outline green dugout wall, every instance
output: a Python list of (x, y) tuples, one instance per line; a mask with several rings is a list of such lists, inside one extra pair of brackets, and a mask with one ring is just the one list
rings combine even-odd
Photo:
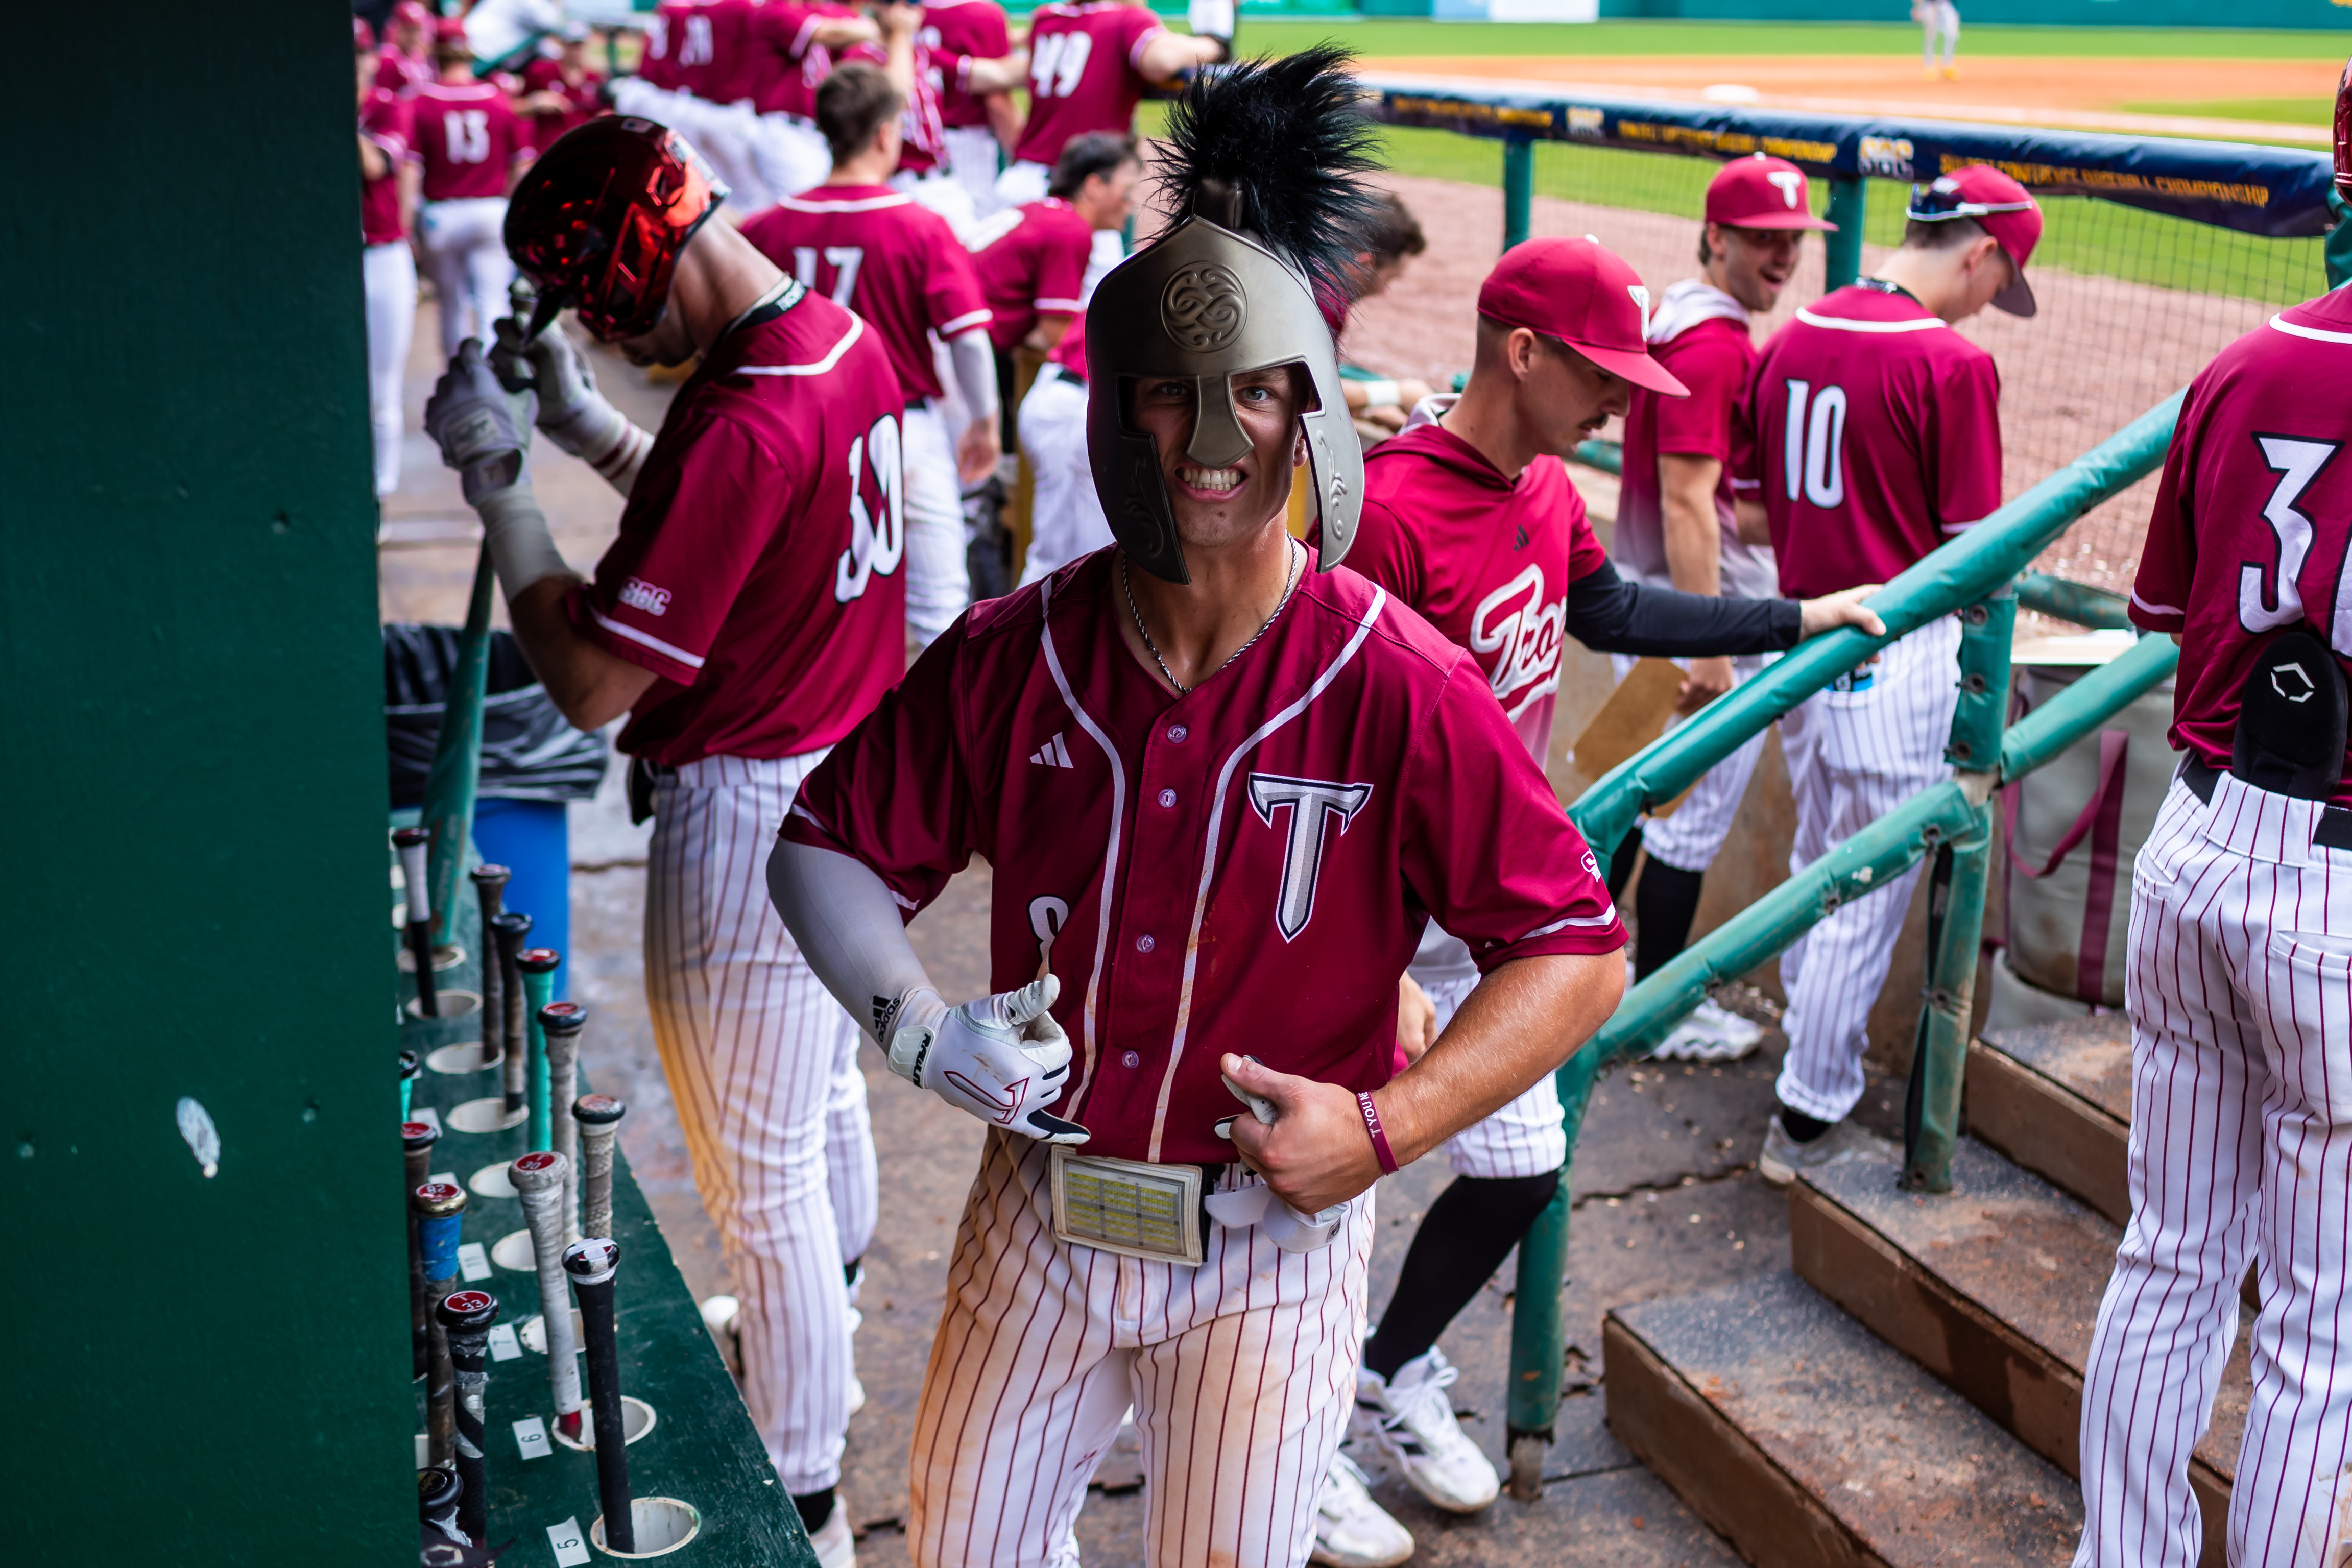
[[(353, 1239), (401, 1235), (383, 838), (385, 793), (348, 18), (336, 5), (263, 0), (216, 12), (134, 0), (120, 5), (17, 8), (5, 123), (13, 172), (0, 219), (7, 435), (0, 443), (0, 798), (5, 821), (5, 1223), (12, 1274), (5, 1377), (10, 1563), (413, 1564), (404, 1257)], [(219, 1131), (218, 1174), (207, 1180), (175, 1120), (182, 1096), (202, 1103)]]

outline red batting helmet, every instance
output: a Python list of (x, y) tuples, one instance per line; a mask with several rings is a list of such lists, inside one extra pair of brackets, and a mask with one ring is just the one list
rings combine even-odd
[(583, 124), (560, 139), (532, 164), (510, 197), (502, 236), (514, 263), (540, 289), (532, 336), (569, 305), (593, 337), (608, 342), (649, 332), (664, 316), (677, 256), (729, 193), (701, 157), (674, 131), (638, 117), (607, 116)]

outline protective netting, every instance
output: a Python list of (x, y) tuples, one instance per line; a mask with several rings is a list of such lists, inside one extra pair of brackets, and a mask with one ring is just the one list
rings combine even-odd
[[(2084, 196), (2044, 195), (2045, 232), (2031, 268), (2042, 311), (2030, 321), (1987, 311), (1959, 329), (1992, 352), (2001, 371), (2005, 495), (2016, 495), (2186, 383), (2220, 349), (2277, 309), (2326, 289), (2320, 239), (2269, 240)], [(1529, 227), (1534, 235), (1594, 235), (1633, 264), (1655, 291), (1697, 272), (1698, 225), (1706, 186), (1717, 165), (1708, 159), (1538, 141)], [(2152, 476), (2092, 513), (2044, 554), (2042, 569), (2099, 586), (2128, 590), (2155, 482)], [(1432, 179), (1501, 191), (1500, 143), (1430, 130), (1392, 129), (1387, 151), (1404, 183), (1427, 202), (1438, 195)], [(1900, 237), (1907, 184), (1874, 180), (1866, 183), (1865, 275)], [(1768, 334), (1823, 289), (1822, 249), (1811, 240), (1797, 277), (1759, 334)], [(1826, 209), (1828, 183), (1811, 182), (1816, 209)], [(1458, 240), (1454, 234), (1432, 232), (1433, 253)], [(1476, 235), (1490, 257), (1500, 236)], [(1494, 212), (1483, 202), (1461, 214)]]

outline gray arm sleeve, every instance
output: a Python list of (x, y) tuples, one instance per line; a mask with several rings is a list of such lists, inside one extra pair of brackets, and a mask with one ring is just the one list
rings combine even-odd
[(993, 349), (984, 329), (976, 329), (951, 339), (948, 343), (960, 393), (973, 420), (994, 417), (1000, 409)]
[(867, 865), (839, 852), (778, 840), (766, 870), (772, 901), (814, 972), (868, 1035), (910, 989), (931, 985), (907, 937), (898, 904), (884, 883)]

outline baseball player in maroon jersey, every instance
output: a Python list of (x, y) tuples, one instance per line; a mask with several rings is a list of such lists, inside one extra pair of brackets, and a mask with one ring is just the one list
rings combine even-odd
[(2341, 570), (2352, 528), (2352, 406), (2334, 392), (2352, 371), (2352, 296), (2340, 289), (2283, 311), (2223, 350), (2191, 383), (2168, 450), (2128, 612), (2135, 624), (2181, 643), (2171, 743), (2187, 753), (2134, 874), (2127, 992), (2134, 1051), (2130, 1187), (2133, 1207), (2085, 1364), (2081, 1454), (2085, 1526), (2076, 1564), (2195, 1564), (2203, 1553), (2204, 1528), (2187, 1470), (2236, 1335), (2242, 1279), (2257, 1263), (2262, 1305), (2251, 1335), (2253, 1386), (2230, 1501), (2226, 1549), (2231, 1564), (2331, 1564), (2342, 1560), (2352, 1427), (2352, 1311), (2345, 1287), (2347, 1197), (2352, 1197), (2352, 789), (2346, 779), (2346, 659), (2352, 656), (2352, 585)]
[(534, 151), (541, 151), (571, 130), (605, 110), (602, 97), (605, 77), (588, 64), (587, 52), (591, 35), (584, 26), (575, 23), (566, 28), (556, 57), (539, 57), (528, 62), (521, 75), (523, 95), (516, 108), (531, 120), (530, 140)]
[(386, 17), (383, 43), (379, 54), (378, 84), (404, 99), (412, 95), (416, 88), (432, 79), (436, 74), (433, 59), (434, 16), (418, 0), (399, 0)]
[(831, 172), (831, 154), (814, 120), (814, 93), (833, 69), (834, 51), (880, 40), (880, 30), (873, 20), (853, 6), (829, 3), (802, 4), (797, 0), (768, 0), (753, 16), (751, 31), (754, 57), (752, 97), (759, 127), (752, 149), (764, 187), (778, 200), (822, 183)]
[[(997, 382), (987, 332), (990, 315), (971, 260), (944, 219), (884, 183), (899, 157), (900, 95), (878, 68), (854, 61), (836, 69), (817, 94), (818, 120), (835, 153), (832, 178), (746, 222), (742, 233), (770, 260), (867, 321), (887, 350), (902, 389), (907, 619), (909, 633), (921, 647), (937, 638), (970, 602), (961, 486), (984, 478), (997, 461)], [(950, 433), (938, 405), (944, 393), (929, 342), (934, 332), (949, 351), (969, 423)]]
[(509, 189), (533, 155), (526, 128), (502, 89), (474, 78), (471, 49), (459, 21), (447, 17), (434, 43), (437, 77), (415, 89), (410, 102), (413, 122), (408, 156), (419, 167), (421, 198), (416, 227), (418, 250), (436, 287), (442, 349), (450, 357), (468, 336), (488, 341), (495, 322), (508, 308), (507, 293), (513, 273), (501, 235)]
[[(1780, 591), (1770, 548), (1740, 541), (1728, 466), (1735, 412), (1757, 358), (1751, 320), (1770, 311), (1797, 267), (1804, 233), (1835, 227), (1811, 214), (1805, 174), (1792, 163), (1760, 153), (1727, 163), (1708, 184), (1699, 250), (1702, 273), (1668, 287), (1648, 330), (1653, 352), (1690, 391), (1675, 399), (1637, 388), (1625, 418), (1623, 476), (1611, 553), (1619, 568), (1636, 581), (1727, 598), (1772, 598)], [(1612, 894), (1621, 897), (1639, 849), (1648, 853), (1636, 894), (1635, 978), (1644, 978), (1686, 946), (1706, 870), (1727, 837), (1764, 745), (1760, 733), (1700, 779), (1672, 815), (1649, 821), (1622, 844), (1610, 872)], [(1708, 999), (1673, 1030), (1654, 1054), (1668, 1060), (1729, 1061), (1745, 1056), (1760, 1042), (1762, 1030)], [(1688, 660), (1679, 713), (1694, 713), (1763, 667), (1762, 656)], [(1633, 658), (1615, 655), (1619, 680), (1632, 673)]]
[(775, 194), (764, 189), (754, 152), (760, 131), (753, 97), (765, 73), (764, 53), (752, 37), (761, 0), (662, 0), (647, 25), (647, 44), (639, 78), (653, 91), (616, 89), (615, 107), (624, 114), (640, 115), (677, 128), (708, 159), (744, 211), (759, 210)]
[(855, 45), (841, 52), (841, 59), (868, 62), (886, 70), (903, 98), (899, 162), (888, 182), (947, 219), (960, 235), (967, 233), (978, 216), (969, 193), (949, 171), (941, 101), (942, 83), (971, 94), (1006, 91), (1021, 84), (1024, 57), (992, 59), (935, 54), (919, 36), (924, 9), (913, 0), (883, 0), (877, 12), (882, 36), (879, 43)]
[[(1563, 638), (1605, 652), (1698, 654), (1779, 650), (1841, 624), (1884, 629), (1854, 591), (1808, 603), (1695, 595), (1618, 576), (1594, 535), (1562, 459), (1642, 391), (1674, 399), (1685, 391), (1644, 343), (1648, 292), (1632, 267), (1592, 239), (1542, 238), (1507, 251), (1479, 290), (1476, 359), (1463, 392), (1424, 400), (1403, 432), (1369, 454), (1363, 522), (1349, 559), (1474, 660), (1538, 769), (1549, 757)], [(1425, 1498), (1449, 1511), (1472, 1512), (1494, 1501), (1500, 1486), (1493, 1464), (1457, 1427), (1447, 1391), (1456, 1376), (1435, 1342), (1550, 1200), (1568, 1154), (1560, 1103), (1549, 1075), (1445, 1145), (1457, 1181), (1434, 1202), (1411, 1245), (1395, 1294), (1366, 1349), (1356, 1393), (1362, 1423)], [(1336, 1465), (1318, 1510), (1318, 1559), (1350, 1568), (1401, 1563), (1412, 1539), (1365, 1496), (1360, 1474)], [(1481, 980), (1477, 956), (1439, 917), (1426, 930), (1409, 973), (1431, 1000), (1442, 1032)]]
[[(1890, 579), (1995, 509), (2002, 499), (1998, 375), (1990, 355), (1950, 329), (1990, 304), (2021, 317), (2035, 310), (2024, 269), (2041, 231), (2041, 211), (2016, 181), (1979, 164), (1915, 187), (1903, 244), (1872, 277), (1806, 306), (1767, 343), (1747, 387), (1733, 466), (1746, 538), (1765, 523), (1783, 591), (1811, 596)], [(1797, 810), (1792, 873), (1952, 772), (1943, 755), (1957, 699), (1958, 618), (1948, 616), (1901, 639), (1784, 716), (1780, 728)], [(1920, 868), (1915, 867), (1869, 896), (1842, 904), (1783, 955), (1788, 1051), (1777, 1084), (1780, 1108), (1768, 1129), (1759, 1167), (1767, 1181), (1784, 1185), (1797, 1169), (1853, 1157), (1894, 1157), (1894, 1148), (1843, 1120), (1863, 1092), (1867, 1017), (1885, 977)]]
[(1091, 131), (1066, 146), (1046, 194), (1042, 200), (1005, 210), (982, 223), (970, 237), (977, 270), (992, 315), (989, 336), (1009, 375), (1011, 352), (1023, 345), (1042, 350), (1053, 348), (1085, 301), (1083, 291), (1095, 233), (1122, 227), (1134, 209), (1134, 193), (1142, 167), (1134, 138)]
[[(913, 1437), (908, 1550), (915, 1563), (1075, 1562), (1072, 1526), (1091, 1473), (1130, 1406), (1141, 1440), (1151, 1561), (1299, 1564), (1312, 1550), (1315, 1498), (1344, 1428), (1360, 1328), (1373, 1182), (1552, 1070), (1616, 1003), (1623, 937), (1593, 862), (1471, 660), (1339, 559), (1355, 537), (1361, 471), (1317, 294), (1339, 287), (1360, 211), (1362, 128), (1338, 51), (1316, 50), (1195, 85), (1171, 119), (1173, 227), (1103, 283), (1087, 341), (1097, 484), (1120, 543), (972, 612), (809, 780), (770, 867), (771, 890), (820, 975), (866, 1018), (896, 1071), (991, 1124), (959, 1238)], [(994, 867), (991, 994), (949, 1008), (908, 946), (900, 925), (978, 852)], [(1397, 979), (1430, 915), (1470, 939), (1487, 977), (1420, 1063), (1394, 1071)], [(1284, 528), (1292, 466), (1307, 464), (1322, 526), (1320, 566)]]
[[(1009, 90), (975, 91), (942, 75), (935, 78), (950, 172), (967, 192), (974, 219), (989, 216), (1000, 205), (994, 189), (1000, 163), (1017, 141), (1022, 120)], [(1006, 13), (997, 0), (934, 0), (923, 6), (923, 21), (917, 37), (937, 60), (1008, 58), (1013, 55)]]
[(412, 118), (407, 101), (378, 84), (380, 58), (366, 23), (354, 17), (363, 278), (369, 349), (369, 380), (375, 494), (380, 497), (398, 487), (402, 438), (404, 377), (416, 307), (416, 274), (407, 237), (415, 200), (415, 172), (407, 157)]
[(1051, 0), (1032, 13), (1026, 67), (1031, 100), (1028, 116), (998, 184), (998, 197), (1006, 205), (1021, 206), (1045, 196), (1052, 170), (1070, 139), (1091, 131), (1130, 135), (1136, 107), (1147, 88), (1167, 85), (1201, 66), (1229, 57), (1231, 30), (1217, 37), (1171, 33), (1140, 0)]
[[(759, 889), (766, 848), (808, 771), (898, 677), (904, 650), (898, 385), (877, 331), (778, 270), (730, 225), (707, 221), (724, 192), (677, 133), (630, 117), (603, 117), (556, 142), (519, 188), (507, 230), (516, 260), (541, 289), (533, 333), (502, 340), (497, 358), (534, 382), (541, 435), (593, 464), (629, 497), (616, 539), (585, 583), (557, 555), (520, 464), (519, 423), (499, 381), (470, 348), (436, 390), (427, 424), (467, 481), (525, 655), (568, 719), (590, 729), (628, 714), (618, 745), (632, 756), (632, 800), (651, 799), (644, 965), (651, 1019), (703, 1201), (718, 1226), (740, 1301), (742, 1387), (751, 1416), (828, 1568), (852, 1561), (849, 1525), (834, 1500), (853, 1381), (849, 1278), (876, 1220), (875, 1170), (853, 1024), (818, 984)], [(700, 362), (651, 440), (598, 395), (580, 354), (550, 321), (562, 307), (636, 363)], [(583, 243), (595, 234), (630, 234), (627, 248)]]

